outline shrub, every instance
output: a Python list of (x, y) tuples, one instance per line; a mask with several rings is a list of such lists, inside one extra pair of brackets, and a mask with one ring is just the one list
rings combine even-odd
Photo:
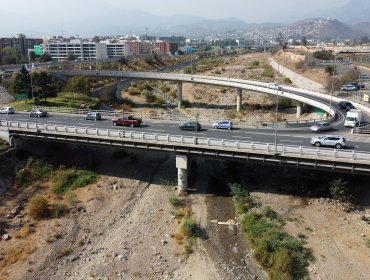
[(319, 59), (326, 60), (330, 60), (334, 59), (334, 56), (331, 51), (321, 50), (322, 51), (317, 51), (313, 53), (313, 57)]
[(53, 189), (53, 192), (57, 194), (61, 194), (69, 190), (73, 190), (93, 183), (96, 182), (97, 176), (97, 174), (93, 172), (85, 170), (68, 169), (66, 170), (59, 170), (57, 175), (56, 176), (56, 185)]
[(35, 196), (31, 198), (30, 203), (28, 208), (28, 212), (31, 217), (37, 220), (48, 218), (50, 215), (50, 206), (46, 198), (45, 198), (41, 196)]
[(159, 96), (155, 96), (155, 103), (159, 105), (161, 105), (165, 104), (165, 100), (161, 97)]
[(184, 236), (191, 237), (205, 237), (205, 233), (204, 232), (198, 225), (195, 221), (190, 218), (185, 218), (183, 223), (181, 227), (181, 232)]
[(262, 76), (272, 78), (273, 76), (273, 70), (271, 66), (266, 66), (263, 71)]
[(353, 198), (353, 196), (351, 193), (350, 187), (348, 186), (348, 182), (342, 181), (341, 177), (340, 179), (334, 180), (328, 184), (330, 185), (329, 190), (332, 197), (336, 200), (338, 200), (342, 202), (351, 202)]
[(301, 61), (299, 61), (295, 64), (295, 68), (298, 69), (303, 69), (305, 67), (305, 63), (302, 59)]
[(182, 102), (182, 107), (187, 108), (191, 107), (191, 105), (190, 101), (189, 101), (185, 99), (183, 99)]
[(130, 87), (128, 90), (128, 94), (132, 96), (136, 96), (141, 94), (141, 93), (140, 89), (134, 87)]
[(284, 83), (288, 84), (292, 84), (292, 82), (290, 78), (286, 77), (284, 79)]
[(258, 66), (260, 65), (260, 62), (256, 60), (255, 59), (252, 63), (252, 65), (257, 67)]
[(332, 65), (326, 65), (325, 68), (325, 72), (331, 74), (329, 75), (333, 75), (334, 71), (334, 66)]
[(57, 249), (55, 258), (58, 259), (62, 257), (66, 256), (72, 253), (74, 251), (70, 248), (66, 247), (62, 247), (62, 248)]
[(174, 196), (170, 196), (172, 197), (169, 197), (169, 201), (172, 206), (176, 207), (176, 208), (181, 206), (182, 205), (182, 201), (178, 198)]
[(68, 209), (66, 205), (65, 204), (57, 203), (58, 204), (54, 204), (52, 208), (51, 214), (53, 218), (59, 218), (64, 216), (68, 211)]

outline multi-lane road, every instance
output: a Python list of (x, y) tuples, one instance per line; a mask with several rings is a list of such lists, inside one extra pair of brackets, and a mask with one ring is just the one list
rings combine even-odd
[[(221, 130), (213, 129), (211, 125), (202, 125), (202, 130), (197, 132), (187, 131), (183, 131), (179, 129), (179, 123), (167, 121), (147, 120), (144, 119), (141, 127), (133, 127), (135, 128), (116, 126), (112, 126), (111, 117), (105, 117), (100, 121), (92, 121), (84, 120), (83, 115), (52, 114), (45, 118), (37, 118), (38, 124), (51, 124), (59, 126), (65, 126), (120, 130), (152, 133), (191, 136), (196, 136), (204, 138), (222, 139), (229, 140), (234, 140), (259, 143), (268, 143), (274, 146), (275, 140), (275, 129), (249, 129), (240, 127), (236, 127), (232, 130)], [(311, 132), (309, 128), (296, 128), (294, 129), (279, 129), (277, 132), (277, 142), (279, 145), (296, 146), (300, 146), (304, 147), (311, 146), (310, 140), (315, 134)], [(357, 137), (350, 134), (350, 129), (346, 129), (342, 127), (342, 130), (335, 130), (327, 134), (337, 134), (344, 135), (347, 140), (347, 145), (346, 149), (353, 149), (360, 151), (370, 152), (370, 137), (363, 136)], [(16, 121), (21, 122), (30, 122), (35, 123), (36, 119), (34, 117), (30, 118), (27, 113), (16, 113), (11, 115), (0, 115), (0, 120)]]

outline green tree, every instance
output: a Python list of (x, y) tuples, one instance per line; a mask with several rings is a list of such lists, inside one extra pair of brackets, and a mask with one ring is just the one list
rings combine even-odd
[(67, 60), (69, 61), (73, 61), (77, 59), (77, 56), (73, 53), (68, 53)]
[(73, 77), (68, 80), (65, 90), (69, 92), (76, 92), (85, 94), (89, 94), (90, 92), (90, 88), (91, 84), (90, 80), (86, 77)]
[(99, 43), (100, 41), (99, 35), (98, 37), (97, 35), (92, 38), (92, 42)]
[(8, 46), (8, 47), (3, 48), (2, 63), (4, 65), (11, 64), (15, 64), (19, 63), (22, 57), (22, 56), (20, 52), (17, 48)]
[(52, 61), (52, 57), (46, 52), (44, 53), (41, 55), (40, 54), (39, 61), (42, 62), (47, 62)]
[(306, 38), (304, 35), (301, 40), (302, 47), (303, 46), (307, 46), (308, 43)]

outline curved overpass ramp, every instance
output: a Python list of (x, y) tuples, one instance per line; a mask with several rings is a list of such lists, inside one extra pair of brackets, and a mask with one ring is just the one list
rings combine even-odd
[(182, 82), (221, 86), (235, 88), (237, 96), (237, 108), (240, 109), (241, 105), (241, 100), (242, 90), (248, 90), (275, 95), (281, 96), (295, 100), (301, 103), (305, 103), (329, 113), (331, 119), (334, 119), (335, 115), (335, 109), (322, 100), (310, 92), (305, 90), (302, 90), (291, 87), (286, 87), (281, 91), (279, 91), (267, 88), (267, 84), (262, 82), (237, 79), (230, 79), (222, 77), (195, 75), (151, 72), (136, 72), (93, 70), (63, 71), (53, 70), (49, 70), (49, 74), (68, 76), (108, 77), (124, 78), (148, 80), (158, 80), (178, 82), (178, 101), (179, 107), (181, 107), (182, 95)]

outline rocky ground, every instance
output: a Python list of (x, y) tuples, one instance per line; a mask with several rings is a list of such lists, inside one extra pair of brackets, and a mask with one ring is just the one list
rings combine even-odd
[[(166, 154), (142, 152), (124, 153), (101, 149), (69, 148), (54, 145), (49, 148), (57, 151), (55, 157), (61, 162), (70, 158), (70, 164), (76, 164), (82, 159), (92, 161), (99, 159), (99, 171), (101, 175), (97, 183), (69, 193), (58, 199), (69, 206), (69, 214), (62, 218), (36, 221), (29, 217), (27, 211), (28, 198), (37, 193), (47, 192), (48, 185), (34, 185), (25, 189), (10, 188), (1, 198), (2, 236), (0, 243), (0, 279), (175, 279), (221, 279), (269, 279), (252, 257), (252, 252), (241, 237), (235, 216), (232, 199), (227, 194), (226, 182), (229, 168), (227, 163), (202, 159), (197, 160), (196, 168), (192, 170), (190, 195), (182, 198), (189, 201), (193, 217), (206, 233), (207, 237), (198, 239), (192, 246), (193, 253), (187, 254), (182, 243), (176, 238), (179, 228), (176, 211), (169, 201), (169, 197), (176, 194), (175, 187), (176, 173), (174, 158)], [(238, 166), (238, 173), (251, 187), (252, 196), (264, 206), (270, 205), (286, 219), (288, 232), (295, 236), (300, 232), (306, 236), (307, 246), (313, 250), (316, 260), (309, 268), (311, 279), (320, 280), (333, 279), (370, 279), (370, 270), (368, 264), (369, 255), (370, 225), (364, 218), (370, 215), (369, 203), (350, 209), (345, 205), (309, 192), (306, 187), (305, 192), (291, 190), (283, 186), (290, 180), (289, 170), (256, 171), (258, 166)], [(281, 174), (282, 180), (274, 180), (270, 174)], [(298, 172), (296, 178), (302, 178)]]

